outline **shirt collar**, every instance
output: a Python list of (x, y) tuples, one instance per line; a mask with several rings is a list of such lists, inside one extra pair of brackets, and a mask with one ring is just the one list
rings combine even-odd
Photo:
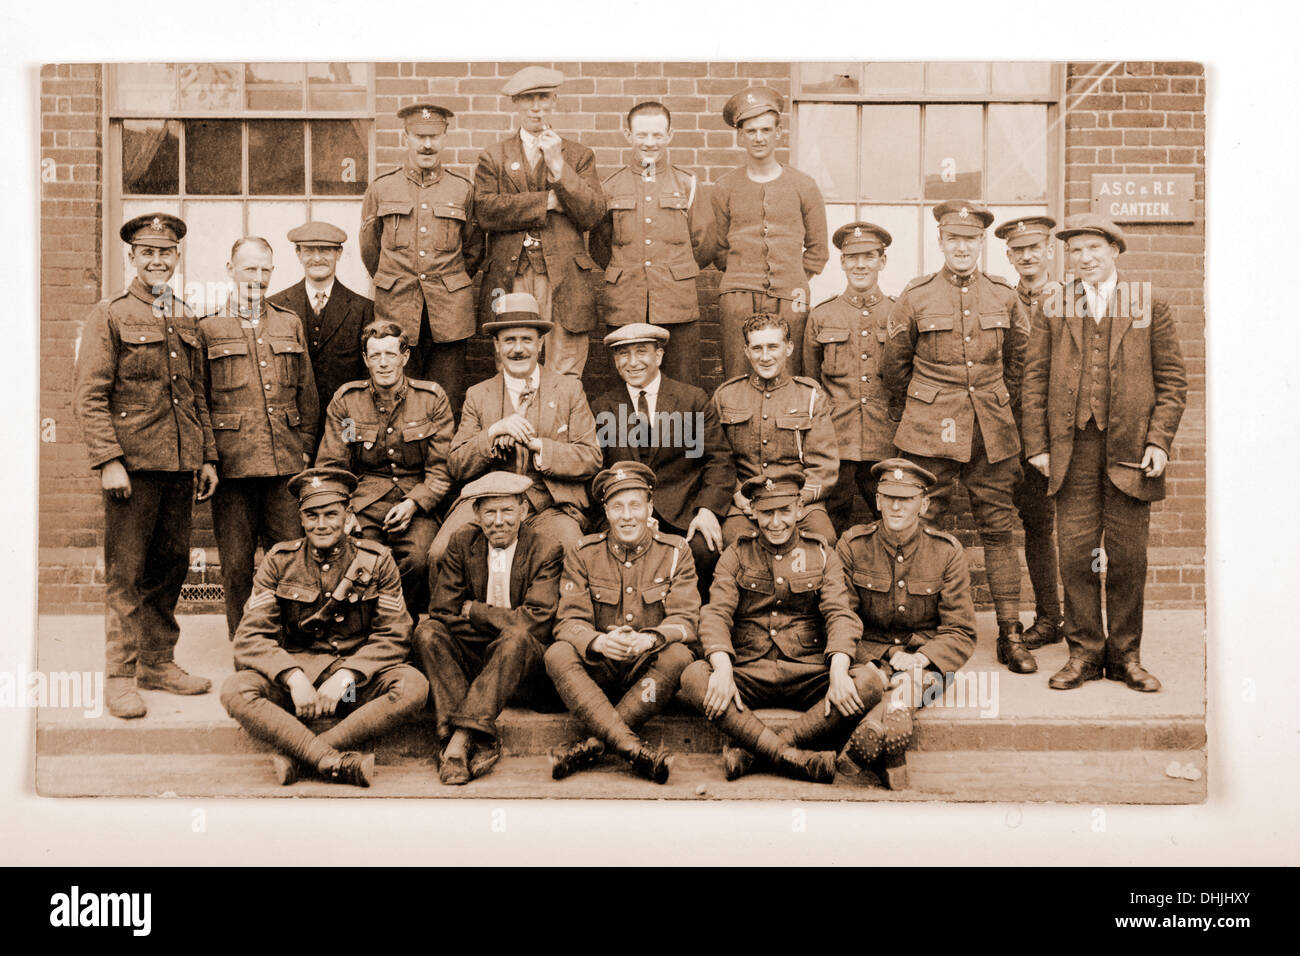
[(1099, 295), (1108, 301), (1117, 287), (1118, 279), (1118, 273), (1114, 271), (1108, 279), (1095, 286), (1089, 283), (1084, 280), (1080, 280), (1085, 288)]
[(658, 373), (652, 381), (643, 387), (638, 388), (626, 383), (625, 384), (630, 396), (635, 403), (641, 391), (645, 392), (648, 400), (656, 399), (659, 390), (662, 377), (662, 373)]
[(879, 529), (881, 542), (890, 553), (896, 554), (901, 553), (905, 559), (910, 559), (917, 549), (923, 532), (919, 522), (910, 537), (900, 542), (894, 541), (892, 536), (882, 521)]
[(527, 380), (517, 378), (504, 371), (502, 373), (506, 389), (513, 393), (521, 393), (528, 389), (535, 390), (539, 387), (540, 375), (540, 366), (536, 366)]
[(324, 292), (328, 301), (332, 293), (335, 283), (335, 277), (331, 277), (324, 285), (318, 285), (308, 277), (304, 276), (304, 282), (308, 300), (310, 304), (314, 305), (316, 295), (320, 292)]

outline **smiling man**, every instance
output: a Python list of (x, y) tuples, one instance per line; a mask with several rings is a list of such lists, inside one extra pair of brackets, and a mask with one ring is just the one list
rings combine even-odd
[(672, 339), (664, 343), (664, 370), (671, 378), (694, 385), (698, 381), (700, 366), (699, 308), (696, 281), (699, 270), (713, 261), (716, 243), (712, 210), (693, 172), (669, 163), (668, 146), (672, 139), (671, 114), (660, 102), (640, 102), (628, 112), (624, 134), (631, 148), (632, 162), (610, 175), (603, 183), (607, 212), (590, 236), (591, 256), (605, 271), (603, 289), (604, 321), (612, 328), (644, 322), (672, 329)]

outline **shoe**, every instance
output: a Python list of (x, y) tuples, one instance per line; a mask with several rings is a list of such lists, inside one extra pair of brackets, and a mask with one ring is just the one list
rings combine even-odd
[(904, 756), (911, 742), (913, 731), (912, 710), (906, 706), (887, 710), (884, 717), (884, 734), (883, 753), (887, 758)]
[(212, 682), (207, 679), (188, 674), (173, 661), (167, 661), (157, 664), (138, 663), (137, 668), (137, 683), (140, 688), (158, 690), (179, 695), (198, 695), (210, 692)]
[(287, 755), (276, 753), (271, 758), (274, 775), (280, 785), (285, 786), (296, 783), (300, 776), (300, 769), (297, 761)]
[(500, 759), (502, 755), (502, 748), (499, 740), (493, 739), (490, 743), (476, 746), (471, 756), (469, 764), (469, 771), (471, 778), (476, 779), (488, 773), (491, 769)]
[(784, 775), (816, 783), (833, 783), (835, 772), (836, 753), (832, 751), (810, 751), (793, 748), (788, 748), (779, 754), (776, 769)]
[(108, 712), (113, 716), (124, 719), (142, 718), (146, 713), (147, 709), (137, 690), (136, 679), (128, 677), (111, 677), (107, 679), (105, 692)]
[(1060, 619), (1056, 624), (1040, 615), (1036, 617), (1034, 622), (1023, 634), (1022, 643), (1031, 650), (1044, 646), (1060, 642), (1064, 637), (1064, 620)]
[(560, 780), (577, 771), (593, 765), (604, 753), (604, 744), (596, 738), (587, 739), (568, 746), (552, 750), (550, 754), (553, 780)]
[(1105, 664), (1105, 678), (1109, 680), (1122, 681), (1132, 689), (1143, 692), (1155, 692), (1160, 690), (1162, 684), (1136, 660)]
[(631, 756), (629, 762), (633, 770), (639, 775), (658, 784), (665, 784), (669, 778), (670, 768), (668, 762), (669, 754), (664, 750), (643, 745)]
[(370, 787), (375, 768), (375, 758), (373, 754), (364, 754), (359, 752), (349, 751), (341, 754), (339, 762), (322, 773), (332, 783), (349, 784), (362, 787)]
[(466, 756), (462, 754), (448, 757), (445, 752), (439, 757), (439, 778), (441, 783), (445, 785), (465, 785), (472, 779)]
[(1026, 674), (1038, 671), (1036, 661), (1025, 645), (1022, 625), (1018, 622), (999, 624), (999, 635), (996, 645), (997, 661), (1014, 673)]
[(749, 772), (752, 767), (754, 760), (753, 754), (746, 750), (728, 743), (723, 745), (722, 755), (725, 780), (734, 781)]
[(1100, 663), (1075, 657), (1070, 657), (1066, 664), (1049, 680), (1049, 686), (1053, 689), (1074, 689), (1089, 681), (1101, 679), (1103, 675), (1103, 670)]
[(861, 768), (867, 767), (878, 759), (884, 745), (885, 735), (884, 717), (887, 705), (883, 700), (869, 710), (867, 714), (852, 731), (845, 746), (845, 754)]
[(893, 791), (908, 789), (910, 784), (906, 756), (906, 751), (891, 755), (887, 753), (882, 757), (880, 765), (877, 769), (877, 773), (884, 786)]

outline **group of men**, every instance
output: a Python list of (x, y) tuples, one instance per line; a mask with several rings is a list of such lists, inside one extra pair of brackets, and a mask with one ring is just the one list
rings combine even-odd
[[(529, 66), (507, 81), (521, 129), (482, 153), (472, 183), (439, 162), (451, 112), (432, 102), (402, 108), (406, 162), (371, 182), (362, 205), (361, 258), (374, 279), (373, 303), (334, 278), (346, 232), (312, 221), (290, 232), (305, 278), (270, 298), (271, 246), (255, 236), (236, 241), (227, 269), (235, 290), (217, 313), (199, 318), (169, 288), (186, 224), (161, 212), (122, 225), (136, 274), (126, 292), (96, 307), (79, 342), (75, 408), (104, 491), (108, 708), (118, 718), (144, 715), (142, 688), (197, 695), (211, 686), (175, 664), (176, 604), (188, 566), (192, 502), (211, 499), (236, 671), (220, 692), (229, 714), (276, 747), (276, 777), (287, 784), (306, 774), (367, 786), (375, 766), (361, 745), (427, 706), (434, 710), (441, 781), (460, 785), (489, 771), (502, 752), (496, 720), (508, 703), (573, 712), (587, 735), (552, 754), (557, 780), (614, 753), (647, 779), (666, 781), (671, 758), (638, 731), (678, 695), (726, 731), (729, 780), (757, 765), (814, 782), (872, 767), (897, 784), (915, 707), (968, 660), (976, 640), (969, 570), (959, 541), (935, 527), (961, 481), (980, 536), (998, 624), (997, 659), (1016, 674), (1036, 671), (1033, 648), (1066, 639), (1071, 657), (1049, 685), (1064, 690), (1104, 676), (1148, 692), (1160, 686), (1139, 660), (1149, 503), (1164, 496), (1164, 472), (1185, 399), (1186, 379), (1168, 304), (1116, 272), (1127, 239), (1113, 222), (1076, 216), (1062, 230), (1072, 282), (1050, 278), (1054, 219), (1028, 215), (998, 226), (1021, 282), (1014, 288), (978, 268), (992, 214), (977, 201), (948, 201), (934, 208), (944, 269), (911, 281), (896, 301), (878, 288), (892, 236), (865, 220), (835, 230), (847, 289), (810, 311), (807, 283), (828, 261), (825, 211), (813, 180), (775, 159), (783, 100), (756, 86), (733, 95), (724, 109), (749, 158), (705, 195), (693, 173), (668, 163), (671, 115), (660, 103), (637, 103), (626, 117), (633, 162), (599, 182), (592, 152), (551, 129), (560, 72)], [(726, 380), (710, 398), (700, 387), (698, 271), (712, 263), (724, 272), (718, 297)], [(621, 385), (589, 402), (580, 380), (598, 313)], [(478, 330), (492, 338), (497, 374), (466, 388), (466, 342)], [(1037, 614), (1028, 631), (1019, 621), (1020, 563), (1011, 539), (1019, 513)], [(774, 705), (802, 711), (778, 732), (753, 712)], [(1107, 625), (1096, 559), (1105, 540)], [(333, 715), (343, 719), (318, 735), (305, 721)], [(857, 493), (874, 520), (853, 525)]]

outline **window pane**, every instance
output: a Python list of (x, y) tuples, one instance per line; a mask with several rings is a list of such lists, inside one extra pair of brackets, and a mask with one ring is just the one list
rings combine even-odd
[(867, 94), (908, 93), (920, 93), (924, 86), (924, 64), (917, 62), (893, 63), (876, 62), (864, 64), (863, 92)]
[(255, 195), (305, 195), (305, 150), (303, 121), (294, 120), (256, 120), (248, 122), (249, 144), (249, 192)]
[(934, 217), (934, 205), (925, 205), (921, 219), (922, 223), (921, 243), (922, 257), (921, 269), (918, 274), (927, 274), (937, 271), (943, 267), (945, 262), (938, 238), (937, 224)]
[(242, 153), (241, 122), (234, 120), (186, 120), (186, 190), (188, 194), (209, 195), (240, 195), (242, 191)]
[[(114, 236), (122, 224), (137, 216), (162, 212), (176, 215), (180, 213), (180, 204), (178, 199), (147, 198), (134, 200), (128, 199), (123, 200), (120, 220), (114, 224)], [(120, 288), (125, 288), (135, 276), (135, 270), (129, 261), (130, 248), (126, 243), (115, 242), (120, 251), (123, 281)], [(184, 262), (183, 258), (172, 281), (173, 288), (180, 290), (184, 287), (180, 275)], [(181, 244), (182, 257), (188, 247), (189, 234)]]
[(363, 195), (368, 181), (368, 147), (370, 122), (362, 120), (316, 120), (311, 122), (312, 190), (313, 195)]
[(122, 125), (122, 190), (127, 194), (175, 195), (179, 193), (179, 148), (180, 122), (168, 120), (123, 120)]
[(241, 70), (237, 64), (200, 63), (196, 64), (184, 64), (179, 67), (181, 108), (204, 110), (238, 110), (241, 104), (240, 90)]
[(311, 218), (316, 221), (332, 223), (345, 231), (348, 237), (343, 246), (343, 253), (337, 268), (337, 277), (350, 289), (363, 295), (370, 295), (371, 280), (360, 259), (357, 234), (361, 220), (361, 202), (357, 200), (328, 200), (311, 202)]
[(356, 110), (365, 109), (367, 105), (367, 87), (369, 75), (369, 65), (364, 63), (311, 63), (307, 65), (309, 97), (309, 108), (315, 110)]
[(983, 132), (982, 108), (977, 105), (934, 105), (925, 109), (925, 199), (965, 198), (979, 200), (982, 196)]
[(248, 202), (248, 226), (249, 234), (263, 237), (272, 245), (274, 259), (273, 263), (274, 269), (268, 289), (269, 294), (273, 294), (297, 282), (302, 276), (302, 271), (292, 246), (288, 239), (286, 233), (307, 220), (307, 203), (303, 201), (291, 202)]
[[(1002, 223), (1011, 219), (1034, 215), (1047, 215), (1046, 206), (990, 206), (990, 210), (995, 216), (994, 226), (986, 233), (986, 258), (987, 264), (984, 268), (988, 274), (1001, 277), (1013, 285), (1017, 284), (1019, 280), (1018, 273), (1007, 257), (1007, 247), (1005, 242), (994, 235), (994, 228)], [(1049, 260), (1049, 271), (1054, 278), (1059, 277), (1060, 271), (1054, 260)], [(1055, 255), (1053, 247), (1059, 243), (1051, 239), (1048, 246), (1050, 255)]]
[(933, 62), (927, 65), (926, 92), (951, 94), (964, 93), (987, 93), (989, 81), (988, 77), (989, 71), (987, 63)]
[(924, 233), (921, 217), (922, 209), (915, 205), (864, 205), (861, 209), (861, 218), (884, 228), (890, 233), (893, 241), (886, 251), (886, 263), (880, 274), (879, 285), (886, 294), (898, 296), (909, 281), (921, 274), (919, 260), (919, 245)]
[(837, 63), (799, 63), (800, 89), (802, 93), (857, 93), (860, 89), (860, 80), (861, 66), (855, 63), (841, 62)]
[(172, 111), (177, 108), (176, 66), (168, 64), (146, 64), (120, 64), (115, 66), (116, 80), (116, 107), (122, 109)]
[(920, 148), (920, 107), (916, 105), (863, 105), (862, 110), (861, 137), (862, 162), (860, 183), (862, 198), (892, 201), (920, 198)]
[(269, 63), (253, 64), (245, 64), (245, 84), (248, 110), (301, 110), (303, 106), (303, 87), (304, 69), (301, 63)]
[(1042, 63), (992, 63), (992, 91), (994, 95), (1050, 95), (1052, 87), (1052, 65), (1049, 61)]
[(206, 201), (187, 201), (185, 205), (185, 217), (188, 229), (185, 245), (186, 297), (195, 308), (201, 308), (204, 315), (214, 312), (224, 303), (230, 288), (226, 267), (231, 246), (243, 233), (243, 204), (241, 200)]
[[(827, 264), (822, 273), (810, 280), (811, 305), (814, 306), (841, 293), (844, 289), (846, 282), (840, 263), (840, 253), (832, 243), (829, 248), (830, 256)], [(827, 204), (826, 209), (828, 236), (833, 236), (836, 229), (843, 225), (856, 219), (856, 207), (852, 204)]]
[(826, 199), (836, 198), (853, 200), (856, 196), (855, 170), (856, 162), (855, 122), (857, 107), (853, 105), (799, 104), (798, 109), (798, 152), (796, 166), (815, 180)]
[(1046, 199), (1047, 181), (1047, 105), (991, 104), (988, 108), (988, 198), (993, 201), (1042, 201)]

